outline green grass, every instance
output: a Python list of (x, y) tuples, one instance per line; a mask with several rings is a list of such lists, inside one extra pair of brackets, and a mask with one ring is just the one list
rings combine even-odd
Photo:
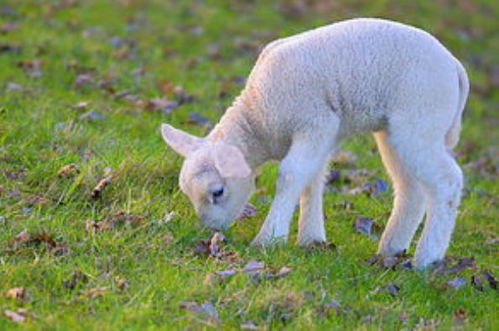
[[(446, 281), (456, 276), (467, 277), (487, 269), (498, 275), (498, 244), (489, 242), (498, 236), (498, 107), (499, 2), (486, 0), (465, 1), (278, 1), (183, 1), (82, 1), (72, 6), (54, 6), (56, 2), (3, 0), (0, 6), (0, 24), (18, 22), (17, 29), (0, 33), (1, 45), (20, 45), (20, 51), (0, 49), (0, 294), (18, 286), (27, 289), (28, 297), (23, 300), (0, 295), (0, 329), (72, 329), (237, 328), (250, 321), (264, 329), (287, 327), (291, 329), (406, 329), (430, 327), (492, 330), (498, 328), (498, 293), (486, 284), (481, 292), (469, 284), (458, 290), (445, 288)], [(177, 177), (182, 159), (167, 148), (159, 136), (159, 124), (166, 121), (198, 135), (206, 133), (204, 127), (186, 122), (190, 113), (195, 111), (215, 122), (243, 86), (234, 80), (249, 73), (256, 54), (251, 47), (333, 21), (360, 16), (386, 17), (418, 26), (435, 34), (467, 67), (472, 85), (461, 142), (457, 149), (460, 164), (476, 164), (465, 168), (466, 190), (449, 255), (476, 258), (477, 269), (446, 276), (402, 270), (389, 270), (367, 265), (364, 261), (374, 254), (377, 243), (354, 230), (352, 224), (358, 216), (370, 216), (383, 226), (391, 209), (392, 190), (374, 196), (327, 193), (325, 199), (328, 238), (337, 245), (337, 249), (308, 251), (295, 246), (296, 223), (289, 246), (263, 250), (248, 247), (269, 209), (269, 199), (257, 193), (252, 200), (259, 209), (258, 216), (236, 223), (226, 234), (228, 241), (224, 249), (238, 252), (235, 261), (208, 259), (195, 253), (195, 243), (212, 235), (199, 225), (188, 201), (177, 188)], [(182, 86), (196, 101), (183, 104), (169, 115), (146, 109), (125, 98), (117, 98), (96, 83), (110, 78), (115, 91), (127, 90), (139, 100), (175, 96), (161, 88), (165, 80)], [(216, 285), (206, 281), (208, 273), (233, 268), (239, 270), (251, 259), (261, 260), (274, 269), (289, 265), (294, 271), (282, 278), (256, 281), (241, 272)], [(361, 136), (347, 142), (344, 147), (360, 156), (354, 167), (373, 170), (373, 177), (388, 179), (370, 136)], [(86, 222), (101, 220), (122, 210), (142, 217), (142, 221), (94, 233), (86, 230)], [(70, 249), (61, 255), (44, 243), (11, 243), (22, 230), (34, 235), (45, 232)], [(211, 302), (220, 315), (218, 323), (179, 307), (184, 301)], [(272, 195), (276, 165), (267, 165), (258, 181), (258, 188)], [(114, 179), (97, 201), (90, 199), (91, 192), (108, 167)], [(34, 78), (18, 66), (18, 61), (40, 59), (42, 75)], [(90, 68), (94, 82), (78, 87), (73, 83), (80, 72), (74, 66)], [(4, 310), (28, 309), (26, 322), (15, 323), (4, 316)], [(70, 178), (57, 177), (58, 169), (70, 163), (77, 164), (81, 172)], [(72, 289), (63, 285), (77, 269), (89, 278)], [(401, 286), (397, 296), (375, 290), (391, 282)], [(106, 118), (84, 120), (79, 117), (88, 110), (96, 110)], [(463, 323), (455, 321), (455, 311), (463, 307), (468, 319)], [(105, 286), (104, 294), (93, 299), (87, 291)], [(124, 38), (124, 45), (115, 47), (109, 41), (116, 36)], [(339, 309), (323, 307), (334, 298), (342, 305)], [(161, 221), (169, 211), (177, 213), (170, 222)], [(80, 101), (89, 102), (85, 110), (74, 107)], [(119, 289), (120, 279), (126, 279), (130, 287)], [(21, 90), (12, 90), (12, 83), (22, 84)], [(352, 208), (341, 207), (346, 200)]]

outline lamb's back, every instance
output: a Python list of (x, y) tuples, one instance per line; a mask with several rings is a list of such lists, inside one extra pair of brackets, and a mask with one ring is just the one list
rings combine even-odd
[(378, 19), (354, 19), (329, 25), (275, 41), (266, 46), (259, 57), (250, 75), (243, 95), (256, 113), (251, 116), (266, 122), (265, 125), (286, 132), (305, 121), (322, 120), (325, 109), (335, 112), (342, 120), (346, 130), (351, 132), (381, 129), (392, 112), (411, 107), (410, 102), (419, 102), (423, 99), (442, 99), (441, 103), (449, 102), (441, 96), (453, 94), (455, 86), (451, 84), (456, 78), (455, 59), (436, 38), (422, 30), (399, 23)]

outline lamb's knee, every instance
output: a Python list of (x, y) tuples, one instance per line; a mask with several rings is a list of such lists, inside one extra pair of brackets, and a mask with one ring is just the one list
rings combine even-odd
[(441, 201), (445, 200), (452, 207), (457, 207), (457, 203), (459, 202), (464, 180), (463, 174), (459, 166), (454, 162), (444, 165), (439, 169), (431, 169), (419, 178), (432, 198), (437, 199)]
[(452, 171), (449, 171), (443, 179), (435, 185), (434, 190), (436, 196), (446, 200), (449, 207), (456, 208), (459, 202), (463, 185), (463, 177), (462, 173), (460, 169), (456, 167), (456, 169), (452, 169)]

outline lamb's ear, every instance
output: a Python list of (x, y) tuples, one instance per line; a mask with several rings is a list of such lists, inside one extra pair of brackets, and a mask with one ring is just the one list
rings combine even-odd
[(189, 134), (173, 127), (173, 126), (166, 124), (162, 124), (161, 129), (162, 136), (166, 143), (174, 150), (178, 153), (185, 157), (189, 155), (203, 143), (203, 139)]
[(251, 174), (251, 170), (245, 159), (243, 154), (237, 147), (227, 144), (217, 144), (214, 150), (214, 156), (215, 166), (218, 171), (222, 177), (227, 178), (241, 178), (249, 176)]

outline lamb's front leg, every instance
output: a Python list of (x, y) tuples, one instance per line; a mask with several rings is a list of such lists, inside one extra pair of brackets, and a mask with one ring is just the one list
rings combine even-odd
[(269, 213), (259, 233), (253, 242), (253, 245), (266, 245), (271, 244), (277, 241), (287, 241), (291, 219), (299, 198), (306, 185), (319, 173), (330, 152), (331, 139), (328, 141), (322, 137), (320, 139), (312, 137), (307, 137), (307, 139), (295, 139), (286, 157), (281, 162), (276, 190), (276, 194)]
[(301, 245), (307, 245), (326, 241), (324, 224), (323, 203), (323, 191), (325, 179), (322, 170), (319, 174), (312, 179), (303, 192), (300, 198), (300, 215), (299, 222), (298, 243)]

